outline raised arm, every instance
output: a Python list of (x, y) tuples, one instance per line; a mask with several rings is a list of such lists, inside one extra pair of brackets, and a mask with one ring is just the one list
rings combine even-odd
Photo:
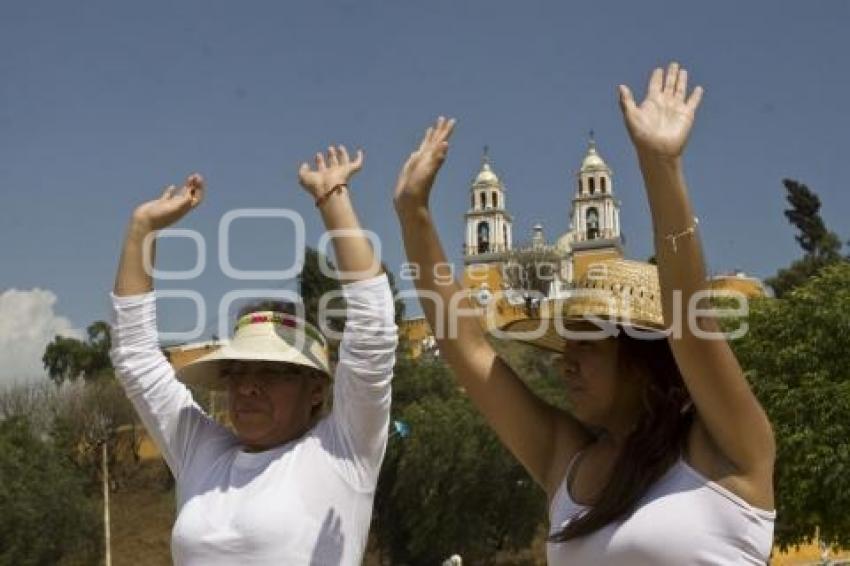
[(341, 145), (336, 147), (330, 145), (325, 156), (322, 152), (315, 154), (315, 169), (311, 169), (307, 163), (303, 163), (299, 170), (299, 181), (305, 189), (313, 198), (321, 214), (325, 226), (328, 231), (340, 230), (347, 232), (333, 238), (337, 267), (342, 272), (357, 273), (347, 282), (371, 278), (381, 272), (380, 263), (376, 262), (372, 247), (369, 241), (363, 234), (350, 197), (348, 182), (363, 166), (363, 152), (358, 150), (355, 159), (351, 160), (345, 147)]
[[(202, 202), (204, 194), (204, 183), (201, 175), (195, 174), (187, 178), (185, 185), (179, 189), (173, 185), (166, 188), (161, 197), (138, 206), (133, 212), (126, 234), (113, 291), (116, 296), (136, 295), (153, 291), (152, 273), (145, 269), (143, 247), (147, 239), (152, 238), (155, 232), (175, 223)], [(155, 263), (155, 240), (150, 240), (150, 267)]]
[(394, 301), (386, 275), (382, 273), (370, 242), (363, 234), (350, 197), (348, 182), (362, 167), (363, 155), (360, 150), (353, 161), (344, 146), (332, 147), (325, 154), (319, 153), (315, 155), (315, 170), (304, 163), (299, 170), (299, 181), (317, 204), (327, 231), (341, 230), (345, 232), (333, 238), (337, 266), (343, 272), (350, 272), (342, 289), (346, 302), (346, 322), (333, 387), (334, 402), (332, 416), (321, 424), (319, 431), (331, 445), (330, 452), (348, 479), (361, 489), (374, 489), (387, 442), (390, 415), (391, 385), (398, 335), (394, 319)]
[[(652, 216), (665, 322), (669, 326), (673, 323), (674, 301), (680, 300), (684, 314), (694, 294), (709, 289), (696, 218), (690, 202), (682, 164), (682, 156), (703, 92), (699, 86), (688, 96), (688, 73), (672, 62), (666, 72), (657, 67), (651, 75), (645, 100), (638, 106), (627, 87), (620, 85), (620, 100), (627, 128), (635, 148), (645, 183)], [(702, 339), (684, 316), (681, 338), (669, 337), (670, 345), (698, 413), (698, 424), (704, 427), (712, 442), (735, 468), (740, 476), (751, 482), (756, 499), (768, 500), (775, 454), (775, 444), (771, 426), (764, 411), (750, 389), (739, 365), (726, 339)], [(703, 331), (720, 332), (715, 318), (701, 318), (699, 324)]]
[(150, 245), (150, 268), (154, 263), (155, 232), (176, 222), (202, 201), (204, 190), (203, 179), (198, 175), (191, 175), (181, 189), (174, 186), (167, 188), (160, 198), (142, 204), (133, 213), (128, 227), (112, 295), (113, 316), (111, 357), (117, 376), (147, 429), (160, 449), (173, 473), (179, 478), (187, 458), (199, 446), (212, 449), (217, 443), (201, 441), (212, 437), (227, 438), (222, 429), (210, 421), (193, 399), (188, 389), (175, 378), (174, 371), (160, 350), (157, 333), (155, 300), (152, 276), (144, 264), (144, 245)]
[(587, 433), (574, 419), (539, 399), (514, 372), (491, 348), (478, 321), (472, 317), (460, 317), (457, 323), (457, 336), (448, 336), (438, 323), (456, 315), (450, 307), (460, 295), (459, 307), (463, 309), (471, 308), (465, 293), (454, 279), (448, 286), (435, 277), (435, 267), (447, 261), (434, 225), (429, 207), (429, 195), (437, 174), (447, 154), (449, 138), (455, 125), (454, 121), (440, 118), (434, 126), (428, 129), (418, 149), (412, 153), (402, 168), (395, 190), (395, 206), (399, 217), (408, 260), (419, 267), (420, 276), (415, 284), (423, 294), (420, 300), (423, 310), (435, 336), (441, 353), (474, 403), (503, 442), (533, 477), (551, 496), (557, 488), (569, 457), (589, 440)]

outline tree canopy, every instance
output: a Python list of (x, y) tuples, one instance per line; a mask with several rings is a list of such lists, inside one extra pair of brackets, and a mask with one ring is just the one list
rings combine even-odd
[(817, 274), (779, 299), (761, 299), (750, 303), (749, 330), (745, 337), (732, 343), (741, 364), (747, 374), (775, 429), (777, 441), (776, 489), (778, 516), (775, 541), (782, 545), (796, 544), (813, 537), (817, 526), (822, 539), (850, 548), (850, 438), (850, 366), (846, 363), (850, 345), (850, 262), (839, 262), (823, 267)]
[(32, 427), (25, 417), (13, 417), (0, 422), (0, 531), (0, 565), (33, 566), (64, 564), (98, 564), (101, 551), (101, 521), (94, 502), (88, 498), (85, 489), (86, 480), (48, 440), (42, 440), (34, 435)]
[(774, 277), (768, 278), (766, 282), (773, 290), (776, 297), (781, 297), (803, 283), (810, 277), (816, 274), (825, 266), (847, 259), (841, 256), (841, 241), (836, 234), (828, 230), (820, 214), (821, 203), (817, 194), (806, 185), (791, 179), (784, 179), (783, 184), (787, 192), (786, 199), (791, 208), (784, 210), (785, 216), (798, 232), (795, 238), (804, 252), (803, 257), (796, 260), (788, 267), (780, 269)]
[(50, 379), (59, 386), (67, 380), (72, 382), (81, 377), (86, 381), (95, 380), (101, 376), (107, 374), (111, 375), (112, 368), (108, 353), (111, 346), (110, 326), (103, 321), (95, 321), (87, 327), (87, 339), (84, 341), (56, 335), (53, 341), (48, 345), (42, 358), (43, 363)]
[[(503, 446), (458, 385), (450, 371), (440, 359), (426, 356), (414, 360), (400, 351), (394, 378), (393, 417), (409, 426), (409, 436), (392, 435), (381, 474), (376, 498), (374, 530), (380, 547), (392, 564), (438, 564), (456, 552), (472, 563), (496, 563), (498, 555), (527, 549), (546, 521), (545, 495), (516, 460)], [(539, 395), (545, 398), (562, 397), (544, 356), (526, 346), (494, 341), (494, 346)]]

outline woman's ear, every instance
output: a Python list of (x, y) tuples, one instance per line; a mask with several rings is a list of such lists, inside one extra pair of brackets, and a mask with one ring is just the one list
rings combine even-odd
[(318, 407), (324, 404), (326, 399), (329, 386), (329, 379), (324, 376), (311, 380), (311, 405), (314, 407)]

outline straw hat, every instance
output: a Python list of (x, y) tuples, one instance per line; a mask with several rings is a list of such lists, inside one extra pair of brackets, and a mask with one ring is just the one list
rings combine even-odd
[[(547, 300), (528, 318), (509, 323), (503, 330), (510, 338), (553, 351), (562, 352), (570, 331), (590, 331), (611, 330), (614, 325), (629, 327), (642, 331), (648, 336), (659, 338), (666, 335), (663, 318), (657, 267), (647, 263), (621, 259), (600, 261), (591, 265), (585, 275), (579, 279), (567, 297)], [(516, 332), (535, 334), (528, 337), (518, 336)]]
[(222, 370), (227, 361), (257, 361), (278, 362), (308, 367), (331, 376), (327, 340), (313, 325), (297, 317), (283, 313), (271, 311), (260, 311), (242, 316), (237, 322), (233, 339), (225, 346), (184, 366), (178, 370), (177, 377), (188, 384), (205, 386), (214, 389), (223, 389), (227, 385), (221, 377)]

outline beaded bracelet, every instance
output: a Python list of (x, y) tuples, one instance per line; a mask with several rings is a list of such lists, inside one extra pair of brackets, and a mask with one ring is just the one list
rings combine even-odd
[(324, 203), (333, 193), (341, 191), (344, 188), (348, 188), (347, 183), (341, 183), (334, 186), (316, 200), (315, 203), (316, 207), (321, 207)]

